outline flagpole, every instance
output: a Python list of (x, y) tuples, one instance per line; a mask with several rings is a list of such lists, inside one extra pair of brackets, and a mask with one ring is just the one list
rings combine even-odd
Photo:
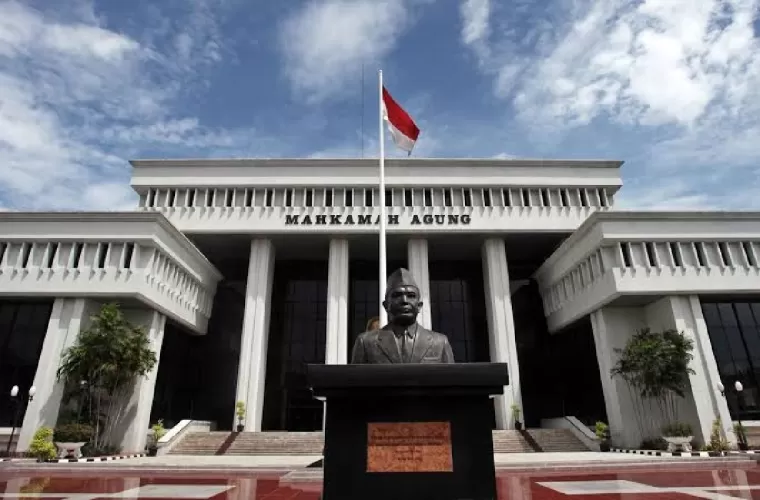
[(384, 155), (384, 126), (383, 101), (383, 80), (382, 69), (378, 71), (379, 80), (379, 186), (380, 218), (379, 249), (379, 295), (381, 304), (379, 310), (380, 323), (381, 327), (387, 324), (387, 314), (382, 305), (385, 293), (387, 273), (386, 252), (386, 227), (387, 219), (386, 215), (385, 188)]

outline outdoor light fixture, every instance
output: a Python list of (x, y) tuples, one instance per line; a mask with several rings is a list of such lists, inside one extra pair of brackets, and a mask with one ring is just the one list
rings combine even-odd
[[(11, 400), (15, 407), (13, 412), (12, 429), (6, 448), (6, 455), (10, 456), (10, 449), (15, 433), (16, 429), (18, 426), (18, 421), (21, 407), (21, 403), (18, 397), (19, 393), (19, 385), (13, 385), (10, 391)], [(31, 401), (36, 393), (36, 386), (31, 386), (28, 391), (28, 401)]]

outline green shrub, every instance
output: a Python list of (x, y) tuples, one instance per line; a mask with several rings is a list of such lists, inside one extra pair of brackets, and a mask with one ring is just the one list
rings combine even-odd
[(81, 424), (71, 423), (58, 426), (55, 429), (52, 441), (61, 443), (64, 442), (70, 443), (89, 442), (92, 438), (94, 431), (93, 427), (87, 424)]
[(49, 427), (41, 427), (36, 431), (34, 435), (28, 451), (29, 455), (35, 458), (40, 462), (54, 459), (57, 455), (57, 451), (55, 446), (52, 441), (53, 435), (53, 429)]
[(609, 428), (607, 424), (598, 420), (595, 425), (595, 434), (598, 439), (603, 440), (608, 439), (609, 433)]
[(663, 427), (662, 432), (664, 437), (686, 437), (693, 436), (693, 432), (692, 428), (689, 424), (680, 422), (674, 422)]

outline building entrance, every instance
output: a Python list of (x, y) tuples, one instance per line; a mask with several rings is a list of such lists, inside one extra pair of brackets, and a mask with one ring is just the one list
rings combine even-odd
[(264, 407), (262, 430), (312, 431), (322, 430), (323, 404), (314, 399), (308, 386), (305, 373), (306, 364), (325, 363), (328, 266), (326, 262), (308, 261), (278, 261), (275, 266), (268, 346)]

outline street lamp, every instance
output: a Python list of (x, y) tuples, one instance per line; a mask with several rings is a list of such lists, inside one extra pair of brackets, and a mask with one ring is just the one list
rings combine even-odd
[(739, 380), (737, 380), (734, 385), (735, 389), (737, 393), (737, 403), (739, 407), (739, 411), (737, 415), (737, 422), (739, 433), (739, 446), (741, 450), (748, 450), (748, 445), (745, 434), (740, 415), (743, 410), (743, 386)]
[[(738, 445), (741, 450), (745, 450), (748, 449), (748, 445), (741, 420), (740, 414), (743, 407), (743, 385), (738, 379), (734, 385), (734, 389), (737, 395), (737, 401), (738, 409), (737, 416), (738, 440)], [(715, 385), (723, 397), (725, 397), (726, 388), (720, 381)]]
[[(15, 385), (11, 388), (10, 395), (11, 400), (14, 405), (14, 411), (12, 423), (12, 431), (7, 444), (6, 453), (8, 456), (10, 453), (10, 449), (15, 433), (17, 427), (21, 404), (20, 398), (18, 398), (19, 390), (19, 386)], [(31, 386), (28, 391), (28, 401), (31, 402), (36, 392), (36, 386)]]

